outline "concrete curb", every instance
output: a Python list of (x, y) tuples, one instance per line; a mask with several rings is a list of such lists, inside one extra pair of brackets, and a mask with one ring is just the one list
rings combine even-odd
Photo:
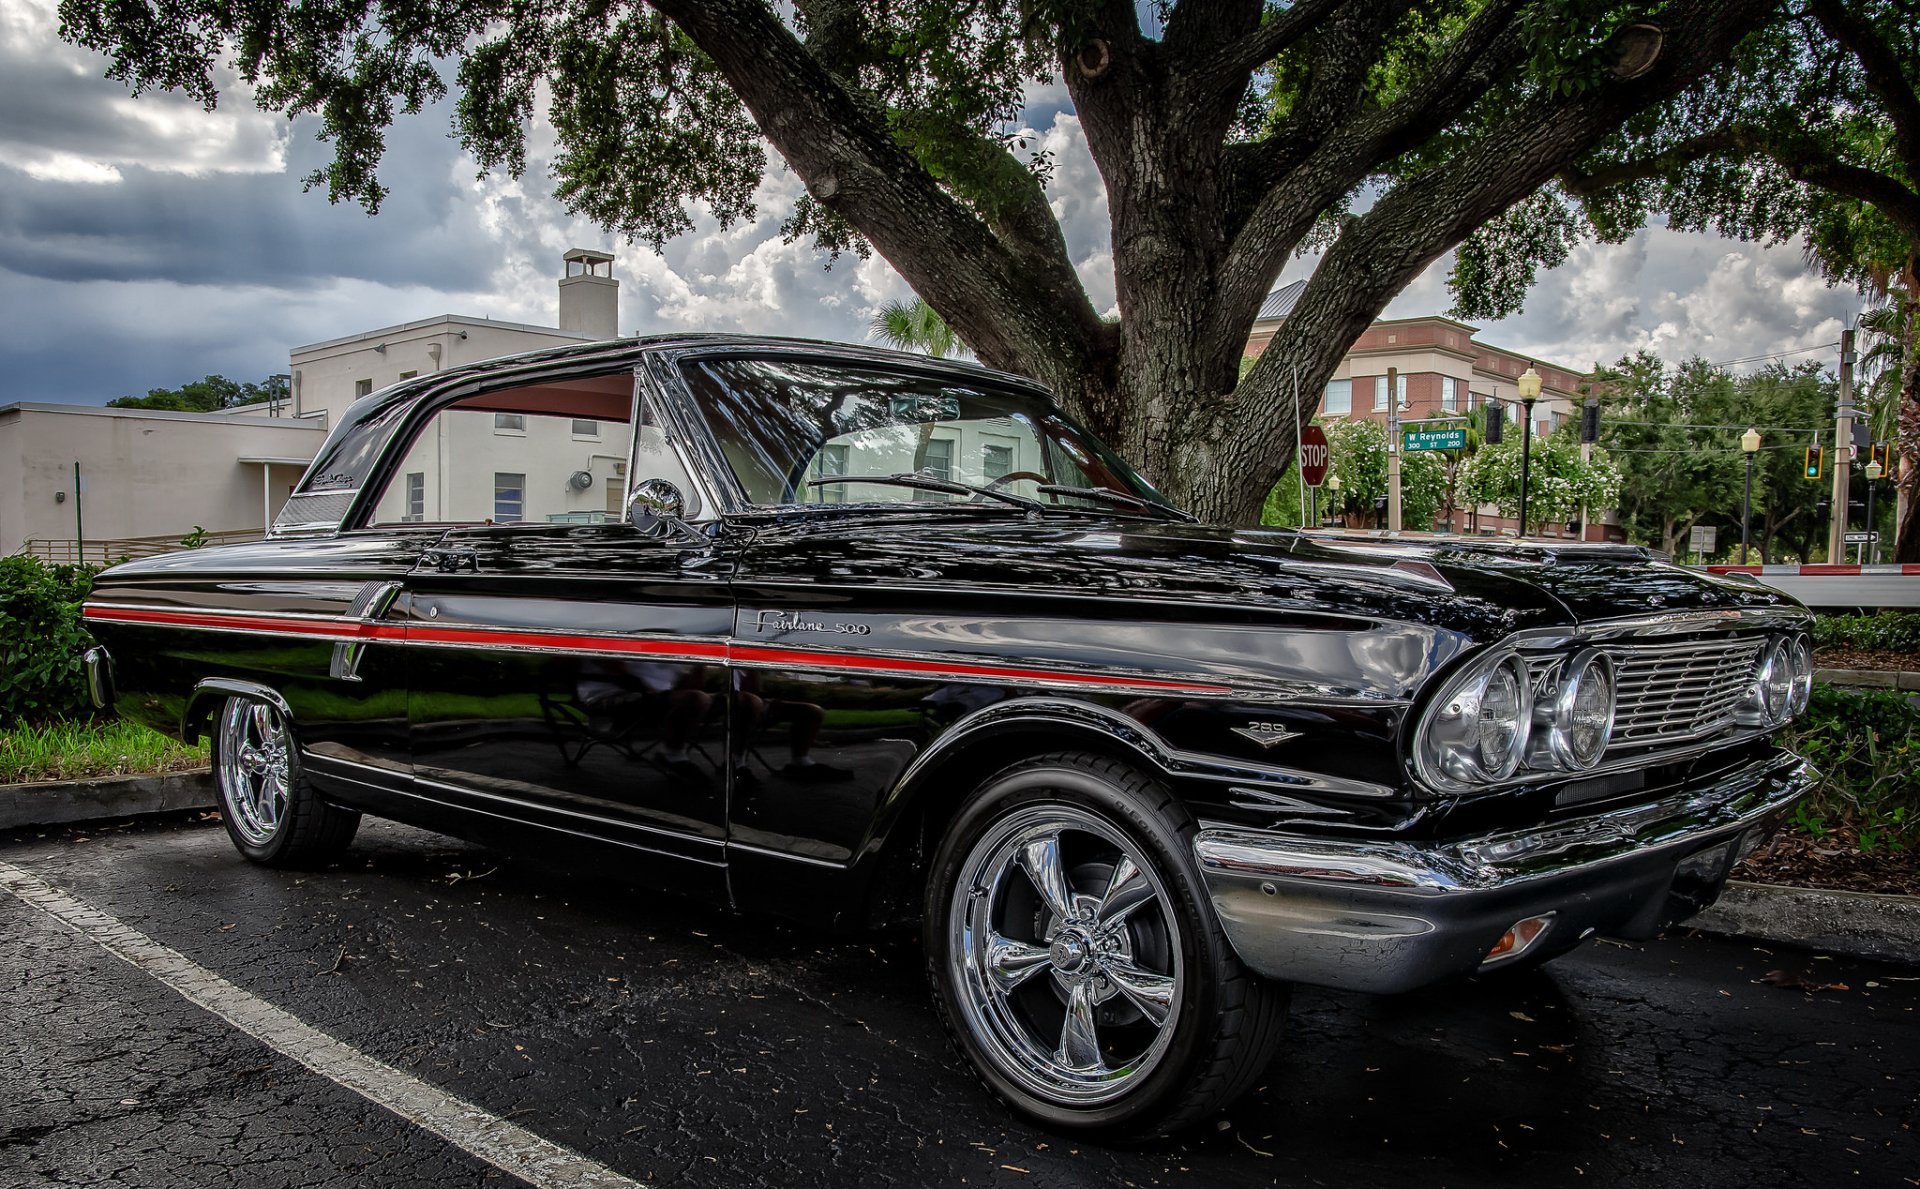
[(1731, 881), (1715, 906), (1684, 924), (1704, 932), (1794, 945), (1846, 956), (1920, 965), (1920, 897), (1866, 894)]
[(1905, 692), (1920, 692), (1920, 672), (1887, 670), (1857, 670), (1820, 668), (1815, 670), (1814, 680), (1841, 687), (1897, 690)]
[(210, 768), (178, 773), (103, 778), (95, 780), (41, 782), (0, 786), (0, 830), (31, 826), (50, 825), (215, 807), (216, 797)]

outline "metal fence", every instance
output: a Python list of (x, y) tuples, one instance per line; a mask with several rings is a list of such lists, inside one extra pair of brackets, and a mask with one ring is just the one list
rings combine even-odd
[[(78, 541), (74, 539), (28, 539), (17, 552), (36, 557), (50, 564), (109, 563), (125, 559), (150, 557), (187, 548), (182, 535), (156, 536)], [(214, 545), (261, 540), (265, 537), (262, 529), (240, 529), (205, 533), (197, 544)]]

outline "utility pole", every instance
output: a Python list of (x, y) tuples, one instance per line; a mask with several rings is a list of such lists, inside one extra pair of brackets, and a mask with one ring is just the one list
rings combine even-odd
[(1388, 414), (1387, 433), (1388, 530), (1398, 532), (1402, 527), (1401, 456), (1399, 404), (1397, 378), (1397, 368), (1389, 367), (1387, 373)]
[(1845, 563), (1845, 537), (1850, 521), (1850, 454), (1852, 439), (1851, 424), (1856, 411), (1853, 405), (1853, 368), (1855, 361), (1855, 330), (1849, 328), (1842, 331), (1838, 397), (1833, 454), (1831, 508), (1827, 561), (1834, 564)]

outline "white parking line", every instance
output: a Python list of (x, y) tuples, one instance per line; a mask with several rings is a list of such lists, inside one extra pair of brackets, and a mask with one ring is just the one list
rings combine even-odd
[(543, 1189), (645, 1189), (640, 1183), (370, 1057), (246, 991), (85, 902), (63, 892), (27, 871), (0, 861), (0, 886), (243, 1032), (319, 1074), (508, 1173)]

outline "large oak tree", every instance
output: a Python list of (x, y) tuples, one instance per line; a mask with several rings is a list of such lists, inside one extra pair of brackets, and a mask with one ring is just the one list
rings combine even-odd
[[(771, 145), (808, 189), (789, 227), (833, 247), (878, 250), (984, 362), (1036, 377), (1186, 505), (1209, 518), (1251, 521), (1292, 455), (1293, 429), (1355, 338), (1403, 286), (1477, 227), (1535, 192), (1624, 121), (1694, 86), (1775, 13), (1771, 0), (1204, 0), (1138, 4), (1130, 0), (796, 0), (791, 6), (739, 0), (63, 0), (63, 36), (111, 56), (111, 73), (136, 88), (180, 88), (212, 106), (216, 67), (231, 61), (270, 110), (319, 113), (337, 158), (314, 182), (375, 207), (384, 191), (375, 173), (388, 124), (458, 89), (458, 134), (483, 167), (522, 168), (529, 121), (548, 118), (558, 134), (557, 194), (611, 229), (657, 243), (689, 227), (694, 199), (724, 222), (747, 215)], [(1045, 78), (1064, 81), (1108, 193), (1119, 320), (1104, 319), (1087, 297), (1044, 191), (1045, 168), (1015, 131), (1026, 86)], [(1257, 365), (1240, 378), (1239, 362), (1260, 301), (1295, 252), (1325, 248), (1295, 311)]]
[(1913, 0), (1790, 0), (1781, 19), (1741, 42), (1731, 62), (1700, 86), (1627, 121), (1551, 185), (1473, 235), (1456, 274), (1463, 313), (1501, 313), (1516, 303), (1535, 264), (1563, 260), (1568, 243), (1586, 233), (1619, 240), (1660, 211), (1679, 229), (1715, 229), (1743, 239), (1779, 241), (1800, 237), (1829, 279), (1886, 295), (1893, 309), (1876, 323), (1897, 332), (1898, 439), (1904, 462), (1895, 557), (1920, 563), (1920, 365), (1920, 321), (1913, 312), (1920, 295), (1920, 5)]

